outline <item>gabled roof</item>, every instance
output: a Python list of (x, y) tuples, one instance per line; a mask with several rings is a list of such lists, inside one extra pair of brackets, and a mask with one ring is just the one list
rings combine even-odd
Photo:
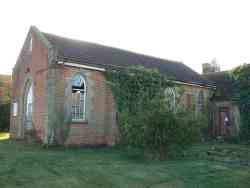
[(141, 65), (147, 68), (157, 69), (161, 72), (167, 75), (174, 80), (183, 82), (191, 84), (195, 84), (203, 86), (211, 86), (213, 83), (207, 80), (190, 68), (184, 64), (180, 62), (172, 61), (140, 54), (124, 50), (106, 46), (88, 42), (76, 40), (71, 39), (54, 35), (53, 34), (43, 33), (43, 34), (48, 40), (54, 48), (56, 48), (58, 52), (58, 59), (64, 61), (72, 61), (77, 64), (90, 65), (104, 68), (110, 66), (121, 67), (125, 67), (135, 65)]

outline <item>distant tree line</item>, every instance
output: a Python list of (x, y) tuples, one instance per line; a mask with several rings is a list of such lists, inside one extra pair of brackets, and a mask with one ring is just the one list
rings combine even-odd
[(9, 130), (10, 118), (10, 104), (11, 80), (11, 76), (7, 75), (0, 75), (0, 131), (7, 131)]

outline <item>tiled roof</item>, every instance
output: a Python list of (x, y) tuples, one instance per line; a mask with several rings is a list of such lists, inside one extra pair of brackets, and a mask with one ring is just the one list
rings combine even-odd
[(211, 86), (212, 83), (204, 78), (193, 70), (184, 64), (179, 62), (157, 58), (128, 51), (124, 50), (97, 44), (93, 43), (70, 39), (50, 34), (44, 33), (44, 35), (49, 41), (58, 51), (58, 55), (61, 60), (71, 60), (79, 64), (90, 65), (100, 67), (114, 66), (125, 67), (135, 65), (141, 65), (147, 68), (151, 68), (156, 69), (172, 78), (176, 81), (179, 81), (192, 84), (196, 84), (204, 86)]

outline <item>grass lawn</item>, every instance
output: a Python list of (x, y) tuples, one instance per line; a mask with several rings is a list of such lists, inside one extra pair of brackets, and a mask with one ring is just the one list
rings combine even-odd
[[(138, 152), (134, 151), (127, 152), (123, 150), (106, 148), (107, 149), (71, 149), (57, 148), (45, 149), (40, 146), (24, 144), (8, 140), (0, 140), (0, 188), (10, 187), (27, 188), (74, 188), (78, 187), (85, 188), (177, 188), (186, 187), (229, 188), (250, 188), (250, 166), (247, 165), (250, 158), (249, 148), (244, 146), (230, 145), (225, 145), (215, 146), (210, 144), (194, 146), (186, 152), (186, 156), (178, 160), (177, 159), (164, 162), (144, 160)], [(219, 154), (222, 150), (227, 157), (226, 159)], [(212, 147), (212, 151), (207, 156), (207, 153)], [(1, 134), (0, 138), (4, 137)]]

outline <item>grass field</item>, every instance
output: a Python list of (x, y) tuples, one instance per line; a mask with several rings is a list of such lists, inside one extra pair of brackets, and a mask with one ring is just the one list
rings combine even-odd
[[(57, 148), (45, 149), (37, 145), (29, 145), (8, 140), (0, 140), (0, 187), (37, 188), (101, 188), (179, 188), (186, 187), (195, 188), (199, 187), (216, 188), (250, 188), (250, 166), (247, 165), (250, 158), (249, 150), (246, 146), (228, 145), (224, 145), (216, 146), (212, 145), (194, 146), (186, 152), (186, 156), (180, 159), (171, 160), (163, 162), (157, 161), (150, 161), (143, 159), (138, 151), (126, 151), (118, 149), (112, 149), (108, 148), (104, 149), (73, 149)], [(222, 150), (227, 157), (221, 155)]]

